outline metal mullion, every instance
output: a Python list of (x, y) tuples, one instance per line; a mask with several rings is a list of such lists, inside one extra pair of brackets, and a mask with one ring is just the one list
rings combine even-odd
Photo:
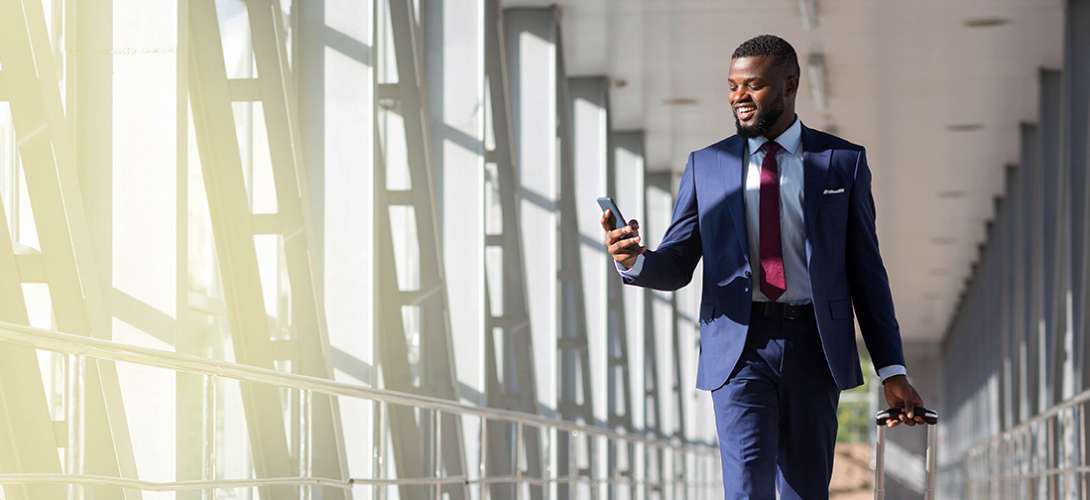
[[(61, 473), (61, 466), (55, 450), (53, 429), (37, 355), (34, 349), (23, 346), (5, 346), (0, 352), (0, 422), (0, 440), (6, 444), (6, 456), (0, 463), (7, 470)], [(0, 320), (28, 325), (26, 302), (18, 280), (0, 280)], [(0, 201), (0, 276), (19, 277), (19, 271), (5, 214), (5, 205)], [(58, 500), (64, 497), (64, 488), (38, 487), (7, 487), (6, 494), (10, 499), (31, 498)], [(7, 463), (7, 459), (14, 459), (19, 466)]]
[[(525, 276), (525, 260), (520, 233), (516, 160), (513, 144), (507, 56), (503, 28), (503, 17), (499, 0), (485, 0), (484, 12), (485, 24), (485, 64), (494, 148), (491, 158), (495, 163), (502, 232), (499, 238), (502, 250), (500, 266), (504, 313), (516, 326), (503, 329), (507, 336), (503, 353), (497, 355), (493, 347), (488, 349), (488, 355), (493, 357), (489, 365), (495, 375), (500, 355), (507, 358), (502, 366), (513, 366), (517, 371), (514, 377), (504, 377), (502, 387), (497, 377), (490, 378), (489, 405), (537, 413), (538, 391), (535, 376), (536, 361), (532, 351), (532, 328), (530, 324)], [(525, 436), (528, 473), (536, 476), (542, 474), (541, 447), (536, 432)], [(500, 450), (507, 449), (508, 434), (495, 422), (491, 438), (501, 443), (492, 447), (498, 455)], [(540, 500), (543, 492), (538, 488), (531, 487), (530, 492), (531, 499)], [(507, 466), (499, 455), (490, 461), (498, 467)], [(514, 394), (514, 398), (505, 400), (499, 396), (506, 393)], [(559, 445), (560, 432), (556, 436)], [(558, 490), (565, 485), (558, 484)]]
[[(247, 6), (258, 73), (275, 186), (279, 219), (284, 221), (288, 232), (283, 235), (291, 293), (293, 331), (301, 350), (301, 366), (292, 368), (303, 374), (331, 378), (334, 372), (330, 363), (327, 325), (313, 275), (314, 266), (311, 260), (311, 231), (313, 227), (306, 198), (309, 192), (302, 160), (298, 122), (292, 102), (294, 90), (291, 74), (283, 48), (283, 36), (279, 31), (282, 23), (279, 5), (268, 0), (251, 2)], [(313, 456), (318, 474), (341, 477), (347, 469), (339, 407), (335, 398), (310, 399), (309, 409), (318, 423), (313, 429), (317, 454)]]
[[(220, 42), (221, 38), (215, 7), (212, 3), (196, 2), (190, 6), (191, 52), (193, 59), (190, 76), (190, 93), (194, 123), (224, 293), (236, 356), (241, 362), (268, 368), (273, 366), (272, 350), (268, 340), (270, 325), (266, 316), (254, 237), (253, 224), (239, 148), (234, 129), (235, 122)], [(296, 469), (289, 454), (279, 394), (275, 388), (241, 384), (242, 395), (255, 470), (259, 476), (288, 476)], [(288, 496), (287, 488), (265, 487), (262, 495), (276, 498)]]
[[(44, 265), (50, 270), (47, 280), (58, 328), (84, 335), (109, 337), (110, 323), (97, 275), (92, 242), (84, 216), (82, 195), (72, 159), (68, 128), (61, 102), (56, 63), (50, 50), (36, 51), (31, 47), (49, 47), (41, 2), (5, 2), (0, 9), (0, 56), (11, 103), (12, 120), (19, 143), (19, 151), (42, 251)], [(97, 469), (132, 475), (137, 474), (115, 367), (111, 364), (91, 363), (87, 368), (85, 383), (89, 394), (102, 394), (102, 399), (88, 409), (86, 426), (92, 430), (92, 443), (86, 453), (88, 464)], [(103, 494), (138, 499), (139, 493), (117, 491), (108, 487)]]
[[(423, 334), (428, 332), (427, 342), (422, 342), (429, 350), (423, 353), (429, 372), (424, 374), (421, 388), (439, 397), (457, 399), (449, 324), (448, 309), (434, 204), (435, 194), (427, 151), (427, 130), (424, 119), (424, 103), (419, 82), (418, 49), (414, 40), (415, 22), (409, 0), (384, 0), (390, 24), (389, 41), (382, 36), (382, 30), (377, 30), (376, 45), (377, 53), (382, 54), (386, 43), (392, 43), (398, 79), (397, 94), (407, 147), (411, 189), (422, 194), (417, 196), (423, 206), (417, 205), (414, 214), (420, 251), (419, 273), (421, 278), (421, 289), (439, 288), (438, 296), (420, 305)], [(389, 221), (389, 205), (385, 193), (386, 183), (381, 181), (375, 183), (379, 233), (379, 238), (387, 240), (379, 261), (380, 272), (387, 275), (379, 280), (388, 292), (400, 295), (396, 277), (391, 273), (395, 256), (389, 241), (393, 234)], [(389, 350), (382, 351), (382, 362), (386, 383), (407, 388), (411, 386), (407, 354), (404, 348), (404, 329), (380, 329), (391, 332), (383, 342)], [(465, 469), (462, 432), (447, 432), (445, 438), (443, 459), (449, 475), (462, 475)], [(377, 121), (375, 132), (379, 143), (376, 149), (378, 179), (385, 179), (385, 155), (381, 153), (383, 128)], [(411, 459), (412, 447), (398, 445), (398, 466)], [(394, 431), (395, 440), (407, 442), (414, 439), (411, 427)], [(400, 310), (396, 314), (386, 313), (385, 323), (400, 324)], [(447, 416), (450, 428), (458, 428), (454, 416)], [(456, 499), (462, 496), (461, 490), (451, 490), (450, 495)], [(376, 23), (385, 23), (385, 16), (376, 16)], [(376, 82), (376, 89), (384, 88), (387, 82)], [(438, 374), (429, 377), (432, 371)]]

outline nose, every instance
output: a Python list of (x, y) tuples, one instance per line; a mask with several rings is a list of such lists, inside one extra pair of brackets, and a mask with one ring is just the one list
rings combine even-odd
[(743, 101), (748, 97), (745, 88), (741, 86), (734, 90), (730, 92), (730, 100), (732, 104), (736, 104)]

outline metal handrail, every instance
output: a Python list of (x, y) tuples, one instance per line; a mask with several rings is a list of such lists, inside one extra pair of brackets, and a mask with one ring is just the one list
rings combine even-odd
[(1082, 403), (1090, 402), (1090, 388), (1068, 399), (1054, 405), (1047, 410), (1023, 421), (1017, 425), (994, 435), (982, 439), (982, 442), (968, 448), (970, 453), (974, 450), (982, 449), (1003, 439), (1007, 436), (1014, 435), (1027, 430), (1034, 425), (1052, 417), (1058, 416), (1061, 411), (1073, 408)]
[[(271, 385), (315, 393), (361, 399), (463, 416), (480, 417), (482, 422), (501, 421), (523, 426), (580, 434), (718, 458), (719, 448), (711, 443), (660, 437), (649, 434), (631, 433), (539, 415), (495, 408), (481, 407), (433, 397), (375, 388), (304, 375), (284, 373), (270, 369), (138, 346), (0, 321), (0, 343), (16, 344), (43, 350), (104, 361), (123, 362), (245, 382)], [(392, 479), (355, 477), (335, 478), (310, 476), (212, 480), (154, 481), (86, 474), (0, 473), (0, 484), (43, 484), (54, 483), (107, 486), (157, 491), (274, 486), (323, 486), (346, 489), (359, 485), (479, 485), (504, 483), (538, 485), (561, 483), (618, 484), (671, 486), (680, 481), (664, 478), (651, 482), (629, 477), (612, 477), (597, 478), (578, 476), (529, 477), (521, 474), (472, 478), (465, 475), (441, 477), (420, 477)], [(692, 486), (711, 486), (718, 482), (685, 480), (685, 484)]]
[(14, 343), (51, 351), (84, 356), (100, 360), (126, 362), (169, 369), (201, 375), (210, 375), (242, 381), (274, 385), (330, 395), (351, 397), (450, 413), (531, 425), (656, 446), (680, 444), (707, 447), (709, 453), (718, 453), (718, 448), (709, 443), (656, 438), (644, 434), (620, 432), (597, 426), (590, 426), (546, 416), (502, 409), (476, 406), (428, 396), (375, 388), (304, 375), (284, 373), (261, 367), (208, 359), (195, 356), (20, 325), (0, 321), (0, 342)]
[[(1067, 487), (1058, 482), (1061, 476), (1074, 475), (1078, 480), (1078, 486), (1072, 486), (1085, 492), (1090, 491), (1090, 467), (1084, 443), (1086, 430), (1084, 426), (1086, 406), (1090, 401), (1090, 390), (1086, 390), (1054, 405), (1042, 412), (1006, 430), (981, 439), (978, 443), (967, 448), (957, 464), (966, 468), (966, 476), (963, 482), (970, 489), (984, 488), (990, 491), (996, 488), (1010, 489), (1023, 484), (1027, 487), (1033, 487), (1035, 481), (1049, 481), (1043, 486), (1054, 495)], [(1078, 430), (1072, 443), (1059, 443), (1062, 426), (1071, 424), (1064, 421), (1065, 417), (1076, 423)], [(1035, 446), (1039, 439), (1045, 440), (1041, 447)], [(1064, 453), (1058, 454), (1057, 449), (1062, 449)]]
[[(0, 484), (19, 484), (24, 485), (47, 484), (72, 484), (126, 488), (148, 491), (182, 491), (215, 488), (221, 489), (278, 486), (317, 486), (347, 489), (360, 485), (387, 486), (410, 485), (414, 486), (445, 485), (504, 484), (524, 483), (537, 486), (560, 483), (584, 483), (594, 485), (610, 483), (635, 485), (656, 484), (668, 486), (679, 483), (673, 480), (651, 481), (638, 480), (626, 477), (599, 479), (577, 476), (571, 479), (567, 476), (544, 479), (529, 477), (518, 478), (514, 475), (499, 475), (486, 478), (471, 479), (464, 476), (402, 478), (398, 479), (360, 478), (355, 477), (344, 479), (311, 476), (209, 480), (155, 481), (86, 474), (28, 473), (0, 473)], [(712, 486), (718, 484), (713, 482), (697, 482), (686, 480), (684, 484), (694, 486)]]

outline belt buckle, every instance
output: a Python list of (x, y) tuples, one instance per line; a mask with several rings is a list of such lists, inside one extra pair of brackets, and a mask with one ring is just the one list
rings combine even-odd
[(790, 320), (794, 320), (799, 318), (801, 314), (801, 307), (789, 304), (785, 304), (783, 310), (783, 318)]

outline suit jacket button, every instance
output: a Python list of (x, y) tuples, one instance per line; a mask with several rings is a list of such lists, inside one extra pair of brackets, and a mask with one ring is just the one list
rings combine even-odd
[(746, 271), (745, 273), (745, 277), (748, 278), (750, 278), (752, 274), (751, 273), (750, 271)]

